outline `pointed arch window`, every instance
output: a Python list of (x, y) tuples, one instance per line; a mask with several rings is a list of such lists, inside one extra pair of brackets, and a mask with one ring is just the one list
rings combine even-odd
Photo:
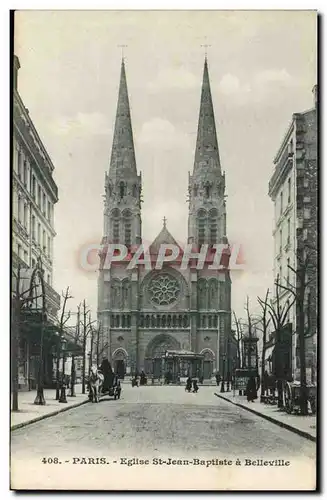
[(112, 212), (112, 217), (113, 237), (113, 243), (119, 243), (120, 233), (120, 212), (118, 209), (114, 209)]
[[(211, 191), (211, 186), (208, 182), (205, 186), (205, 197), (208, 198), (210, 197)], [(208, 160), (207, 163), (208, 165)]]
[(123, 214), (124, 226), (124, 237), (126, 247), (131, 245), (131, 225), (132, 215), (130, 211), (129, 210), (125, 210)]
[(206, 211), (201, 209), (201, 210), (198, 211), (197, 220), (198, 241), (198, 244), (201, 245), (205, 242), (205, 231), (206, 215)]
[(123, 198), (125, 195), (125, 185), (123, 181), (121, 181), (119, 185), (120, 198)]
[(212, 209), (209, 213), (209, 230), (210, 234), (209, 239), (210, 244), (213, 244), (217, 242), (217, 238), (218, 218), (218, 213), (217, 209)]

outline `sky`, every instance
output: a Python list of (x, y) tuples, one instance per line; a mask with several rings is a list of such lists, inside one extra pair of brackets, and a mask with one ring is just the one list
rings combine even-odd
[(95, 319), (97, 304), (97, 273), (83, 270), (80, 265), (81, 254), (86, 245), (98, 245), (102, 239), (104, 177), (109, 165), (117, 101), (122, 51), (120, 45), (127, 45), (124, 52), (138, 172), (142, 171), (143, 189), (142, 219), (144, 242), (151, 242), (161, 230), (163, 217), (167, 217), (167, 227), (178, 242), (187, 242), (187, 208), (188, 174), (193, 167), (205, 49), (202, 45), (207, 45), (209, 71), (221, 162), (226, 178), (228, 240), (242, 246), (246, 269), (232, 272), (232, 308), (238, 316), (245, 317), (244, 306), (248, 294), (252, 311), (257, 310), (257, 296), (264, 296), (267, 288), (273, 285), (273, 204), (268, 195), (268, 183), (274, 168), (273, 161), (293, 114), (313, 107), (312, 87), (316, 82), (316, 12), (308, 11), (16, 11), (14, 49), (20, 60), (18, 90), (55, 167), (54, 178), (59, 188), (59, 201), (55, 207), (54, 273), (53, 286), (59, 293), (69, 285), (72, 295), (69, 306), (73, 311), (85, 297)]

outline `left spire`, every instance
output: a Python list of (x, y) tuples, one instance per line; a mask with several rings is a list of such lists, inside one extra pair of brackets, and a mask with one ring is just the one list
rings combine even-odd
[(109, 172), (109, 177), (113, 179), (119, 177), (121, 178), (129, 176), (133, 174), (137, 175), (133, 136), (130, 110), (127, 86), (124, 56), (122, 57), (119, 90), (115, 124)]

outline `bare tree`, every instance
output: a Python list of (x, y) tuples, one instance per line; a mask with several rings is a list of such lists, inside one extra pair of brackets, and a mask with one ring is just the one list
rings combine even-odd
[(262, 307), (266, 307), (267, 309), (273, 325), (275, 333), (275, 340), (274, 342), (277, 347), (276, 357), (275, 355), (276, 363), (275, 362), (276, 369), (277, 387), (278, 395), (278, 407), (283, 408), (283, 388), (282, 383), (283, 379), (282, 368), (282, 362), (280, 354), (281, 336), (283, 328), (287, 322), (289, 310), (291, 309), (294, 303), (295, 299), (288, 302), (281, 303), (280, 290), (281, 290), (280, 279), (278, 274), (275, 283), (275, 296), (274, 300), (268, 300), (268, 295), (266, 295), (266, 299), (259, 302)]
[(265, 378), (265, 355), (267, 347), (267, 335), (269, 326), (271, 319), (268, 315), (268, 303), (269, 289), (267, 289), (264, 301), (259, 297), (257, 298), (258, 302), (261, 307), (262, 311), (262, 315), (260, 321), (262, 328), (259, 327), (262, 333), (262, 352), (261, 357), (262, 361), (261, 366), (261, 392), (260, 401), (262, 402), (263, 400), (265, 388), (264, 382)]
[(35, 295), (38, 286), (30, 283), (30, 277), (28, 277), (29, 283), (28, 287), (24, 290), (22, 286), (23, 281), (22, 272), (23, 268), (19, 262), (17, 268), (13, 273), (13, 288), (11, 308), (12, 317), (11, 326), (11, 367), (12, 389), (12, 411), (19, 411), (18, 404), (19, 374), (20, 350), (21, 330), (24, 323), (24, 313), (30, 309), (33, 301), (43, 296), (41, 295)]
[(61, 295), (63, 299), (63, 303), (59, 321), (58, 328), (60, 335), (57, 346), (56, 369), (56, 400), (59, 400), (60, 394), (60, 382), (59, 378), (60, 368), (60, 348), (61, 338), (64, 334), (65, 326), (69, 320), (71, 316), (71, 311), (66, 312), (67, 301), (73, 297), (69, 291), (69, 287), (67, 287), (65, 292), (62, 291)]
[(286, 290), (292, 295), (293, 299), (292, 304), (296, 302), (297, 312), (296, 331), (299, 342), (300, 374), (301, 396), (300, 400), (301, 414), (306, 415), (308, 411), (307, 404), (308, 397), (307, 390), (305, 353), (306, 349), (305, 343), (307, 338), (312, 337), (315, 333), (311, 323), (312, 313), (316, 314), (316, 311), (312, 311), (311, 293), (309, 293), (306, 301), (306, 291), (310, 289), (310, 285), (315, 284), (317, 278), (316, 273), (317, 269), (316, 264), (316, 248), (308, 244), (300, 248), (297, 254), (297, 267), (296, 269), (289, 265), (288, 266), (296, 278), (296, 282), (294, 286), (288, 278), (285, 285), (279, 282), (277, 283), (277, 287)]
[(82, 342), (82, 350), (83, 354), (82, 365), (82, 393), (85, 394), (86, 378), (86, 358), (87, 340), (92, 334), (92, 325), (96, 322), (91, 320), (90, 310), (86, 306), (86, 302), (84, 298), (83, 305), (83, 315), (82, 334), (81, 338)]
[(237, 317), (235, 311), (233, 311), (234, 320), (236, 331), (237, 337), (237, 366), (238, 368), (242, 368), (241, 346), (243, 335), (240, 318), (239, 320)]
[[(75, 391), (76, 371), (75, 362), (75, 358), (76, 354), (73, 350), (72, 356), (71, 369), (71, 390), (70, 394), (71, 398), (76, 396)], [(74, 339), (74, 349), (78, 349), (80, 341), (80, 309), (81, 305), (79, 304), (77, 308), (77, 317), (75, 330)]]

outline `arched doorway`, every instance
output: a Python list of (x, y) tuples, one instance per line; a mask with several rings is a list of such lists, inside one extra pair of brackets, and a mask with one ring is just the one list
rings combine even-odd
[(203, 367), (203, 378), (206, 379), (211, 379), (212, 375), (213, 375), (213, 371), (215, 356), (214, 352), (210, 349), (206, 348), (202, 350), (200, 354), (204, 354)]
[(160, 378), (163, 374), (162, 357), (167, 350), (178, 350), (181, 348), (179, 342), (175, 338), (170, 335), (166, 334), (162, 334), (155, 337), (150, 341), (147, 347), (144, 366), (146, 372), (151, 373), (154, 378)]
[(113, 364), (114, 372), (118, 375), (120, 379), (123, 379), (126, 373), (126, 371), (128, 355), (126, 350), (122, 348), (117, 348), (112, 355)]

